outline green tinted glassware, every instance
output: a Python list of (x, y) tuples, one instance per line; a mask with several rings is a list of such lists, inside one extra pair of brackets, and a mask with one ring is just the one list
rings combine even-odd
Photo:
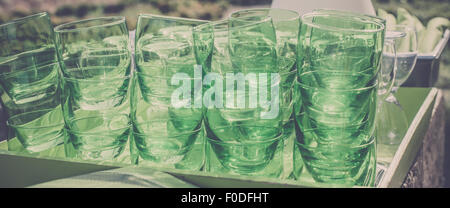
[[(130, 114), (130, 103), (129, 99), (132, 74), (131, 69), (131, 47), (125, 17), (102, 17), (71, 22), (54, 27), (58, 49), (58, 53), (61, 64), (62, 102), (62, 107), (69, 139), (65, 140), (66, 156), (82, 159), (107, 160), (116, 160), (120, 157), (125, 157), (129, 153), (123, 154), (124, 145), (128, 139), (129, 129), (125, 131), (113, 129), (119, 127), (105, 126), (110, 120), (115, 120), (114, 115)], [(92, 121), (92, 130), (88, 125)], [(103, 117), (99, 115), (108, 115)]]
[(397, 56), (396, 52), (398, 47), (395, 44), (394, 40), (401, 38), (402, 34), (394, 31), (390, 31), (386, 26), (386, 20), (379, 17), (363, 14), (339, 10), (323, 9), (316, 9), (312, 12), (317, 13), (326, 14), (347, 15), (354, 16), (370, 20), (384, 25), (386, 31), (385, 35), (384, 44), (382, 55), (380, 63), (379, 83), (380, 87), (379, 88), (378, 93), (382, 100), (387, 96), (388, 96), (387, 92), (391, 90), (394, 86), (394, 81), (397, 76), (396, 64), (397, 64)]
[[(302, 121), (305, 114), (301, 114), (296, 118), (301, 121), (296, 124), (296, 130), (297, 138), (295, 142), (294, 153), (294, 174), (297, 179), (301, 176), (301, 170), (295, 166), (304, 165), (315, 181), (330, 184), (338, 184), (348, 186), (374, 186), (376, 167), (376, 150), (375, 137), (370, 137), (364, 142), (352, 144), (348, 144), (322, 143), (320, 138), (316, 134), (317, 131), (327, 131), (327, 129), (312, 129), (303, 125)], [(298, 162), (303, 160), (303, 163)], [(353, 138), (351, 135), (349, 139)]]
[(131, 52), (130, 51), (131, 48), (128, 36), (128, 31), (124, 17), (103, 17), (72, 22), (60, 25), (54, 28), (56, 35), (56, 40), (58, 47), (58, 53), (60, 57), (63, 75), (70, 78), (87, 79), (95, 79), (116, 78), (130, 75)]
[(228, 21), (229, 27), (228, 31), (229, 53), (232, 65), (233, 72), (240, 72), (244, 73), (253, 72), (278, 72), (277, 53), (277, 42), (276, 35), (272, 19), (271, 17), (261, 17), (253, 16), (251, 17), (242, 17), (236, 18), (230, 17)]
[(298, 38), (300, 16), (298, 12), (291, 10), (286, 9), (270, 8), (255, 8), (257, 9), (239, 10), (230, 14), (230, 18), (247, 18), (256, 17), (260, 18), (265, 17), (271, 17), (272, 19), (275, 30), (277, 42), (277, 51), (279, 71), (291, 71), (296, 69), (297, 44)]
[[(255, 9), (241, 10), (231, 13), (229, 17), (236, 18), (252, 18), (258, 21), (258, 18), (271, 17), (272, 19), (275, 30), (277, 43), (277, 59), (281, 80), (281, 106), (283, 114), (283, 123), (292, 122), (293, 103), (293, 97), (297, 97), (298, 92), (293, 90), (294, 85), (296, 78), (296, 68), (297, 46), (300, 16), (298, 12), (286, 9), (270, 8), (257, 8)], [(293, 124), (285, 124), (286, 133), (293, 132)]]
[[(133, 135), (137, 150), (139, 151), (139, 155), (142, 160), (139, 160), (138, 165), (145, 165), (165, 167), (180, 169), (200, 170), (204, 167), (204, 144), (202, 126), (200, 124), (194, 128), (176, 126), (178, 121), (179, 120), (164, 119), (146, 119), (146, 122), (135, 122), (133, 126)], [(190, 121), (193, 123), (196, 121)]]
[[(199, 47), (203, 53), (202, 57), (208, 57), (212, 61), (206, 61), (207, 73), (204, 79), (204, 97), (211, 97), (212, 103), (206, 103), (205, 126), (207, 137), (207, 161), (206, 170), (212, 172), (224, 172), (232, 174), (280, 177), (284, 169), (283, 165), (284, 155), (283, 157), (284, 138), (282, 126), (283, 118), (289, 119), (289, 115), (284, 117), (282, 105), (291, 105), (291, 86), (289, 80), (294, 80), (295, 72), (288, 72), (280, 73), (277, 65), (276, 40), (275, 32), (271, 18), (266, 16), (262, 17), (241, 17), (208, 23), (194, 28), (194, 45), (207, 46), (212, 42), (211, 49), (207, 47)], [(271, 119), (260, 116), (274, 108), (278, 109)], [(261, 98), (265, 95), (279, 100), (257, 100), (258, 93)], [(287, 95), (286, 100), (282, 95)]]
[[(257, 93), (265, 92), (267, 99), (272, 95), (280, 100), (280, 79), (282, 79), (278, 73), (276, 54), (276, 40), (270, 16), (265, 18), (257, 20), (242, 18), (233, 18), (226, 20), (208, 23), (194, 28), (194, 36), (203, 38), (194, 39), (195, 44), (199, 43), (207, 46), (203, 41), (210, 37), (213, 41), (212, 49), (206, 51), (211, 53), (211, 58), (210, 65), (206, 65), (205, 72), (210, 72), (205, 76), (204, 89), (204, 98), (210, 96), (214, 97), (211, 104), (206, 103), (204, 106), (221, 115), (215, 117), (218, 119), (223, 118), (217, 124), (220, 126), (227, 125), (220, 122), (236, 122), (250, 120), (261, 116), (261, 112), (270, 112), (270, 105), (262, 105), (272, 101), (266, 100), (258, 100)], [(276, 123), (282, 118), (279, 102), (274, 106), (278, 109), (270, 120)], [(273, 91), (271, 89), (272, 86), (276, 86)], [(251, 34), (248, 37), (245, 33)], [(265, 44), (260, 44), (262, 40)], [(242, 44), (248, 44), (248, 47)]]
[(320, 182), (350, 185), (373, 185), (375, 166), (375, 117), (377, 110), (378, 87), (384, 87), (382, 94), (386, 95), (392, 85), (392, 80), (385, 80), (386, 73), (389, 77), (390, 73), (380, 72), (383, 48), (388, 45), (389, 51), (395, 54), (391, 42), (384, 44), (385, 32), (384, 21), (370, 16), (337, 11), (319, 10), (302, 16), (298, 47), (298, 86), (301, 96), (301, 101), (295, 123), (297, 138), (294, 150), (294, 174), (296, 178), (301, 177), (295, 166), (300, 165), (296, 160), (303, 161), (306, 168), (316, 181)]
[[(135, 145), (140, 158), (138, 164), (148, 164), (175, 168), (200, 170), (204, 165), (204, 140), (201, 131), (203, 115), (202, 96), (202, 86), (203, 72), (202, 65), (207, 59), (197, 54), (201, 48), (195, 48), (194, 44), (193, 27), (206, 23), (208, 21), (153, 15), (139, 15), (135, 40), (136, 78), (132, 104), (132, 115)], [(158, 132), (153, 133), (155, 125), (161, 127)]]
[(62, 69), (63, 101), (63, 108), (66, 119), (70, 119), (80, 112), (81, 115), (85, 111), (90, 111), (94, 113), (108, 111), (112, 111), (125, 113), (129, 113), (129, 103), (127, 97), (131, 74), (131, 61), (130, 42), (128, 36), (128, 31), (124, 17), (103, 17), (72, 22), (60, 25), (55, 27), (56, 39), (58, 46), (58, 53), (60, 57)]
[[(200, 75), (194, 73), (197, 64), (196, 53), (194, 49), (192, 29), (195, 26), (206, 23), (206, 21), (182, 18), (168, 17), (152, 15), (140, 15), (139, 17), (135, 40), (136, 42), (135, 53), (138, 81), (143, 99), (148, 101), (151, 97), (146, 95), (156, 95), (170, 97), (172, 92), (176, 89), (177, 85), (171, 85), (172, 77), (178, 74), (185, 82), (189, 76), (196, 83), (190, 83), (192, 95), (201, 85), (201, 81), (203, 73), (200, 67)], [(171, 90), (165, 90), (166, 87)]]
[[(171, 100), (171, 95), (176, 88), (170, 85), (170, 78), (164, 79), (161, 77), (153, 77), (137, 73), (136, 79), (140, 75), (152, 89), (149, 94), (142, 95), (136, 80), (135, 84), (132, 107), (133, 135), (139, 157), (138, 164), (156, 166), (168, 167), (182, 169), (200, 170), (203, 166), (204, 154), (204, 142), (203, 135), (201, 131), (202, 127), (203, 112), (202, 108), (185, 107), (183, 101), (182, 106), (174, 106)], [(188, 78), (186, 82), (192, 83), (194, 79)], [(143, 96), (147, 96), (147, 100), (143, 99)]]
[[(29, 153), (36, 153), (51, 149), (59, 145), (63, 144), (65, 136), (64, 129), (64, 122), (62, 112), (60, 107), (52, 109), (45, 109), (18, 114), (10, 117), (7, 122), (8, 125), (14, 133), (24, 149)], [(9, 150), (15, 150), (14, 148)]]
[[(354, 89), (338, 89), (328, 88), (321, 86), (324, 83), (328, 84), (327, 81), (322, 81), (316, 77), (324, 77), (327, 72), (321, 71), (305, 72), (299, 76), (299, 85), (302, 103), (302, 109), (305, 113), (304, 120), (300, 121), (303, 125), (317, 130), (316, 134), (318, 139), (324, 142), (339, 144), (359, 144), (363, 141), (372, 136), (375, 127), (374, 122), (377, 106), (377, 91), (378, 83), (376, 82), (369, 87)], [(339, 77), (345, 80), (350, 78), (354, 75), (343, 76), (341, 73)], [(334, 74), (329, 74), (330, 78)]]
[(21, 113), (56, 107), (60, 104), (59, 94), (60, 95), (58, 76), (59, 67), (56, 50), (53, 29), (48, 12), (43, 12), (8, 22), (0, 25), (0, 43), (1, 47), (0, 54), (0, 93), (2, 103), (7, 116), (12, 116)]
[[(151, 76), (166, 77), (170, 77), (176, 73), (185, 73), (193, 77), (194, 66), (197, 65), (193, 41), (192, 27), (206, 23), (207, 21), (191, 19), (152, 15), (140, 15), (137, 23), (135, 55), (136, 59), (137, 71), (142, 74), (146, 74)], [(146, 83), (140, 81), (140, 85), (145, 85)]]
[[(74, 152), (66, 148), (66, 153), (68, 157), (86, 160), (117, 161), (124, 151), (131, 131), (131, 123), (127, 114), (99, 114), (91, 113), (86, 115), (74, 117), (66, 121), (68, 139), (73, 147)], [(129, 160), (125, 160), (125, 163), (129, 163)]]
[[(278, 128), (254, 126), (245, 126), (245, 128), (237, 126), (228, 126), (209, 128), (207, 125), (206, 130), (208, 144), (207, 145), (207, 161), (206, 170), (210, 172), (225, 173), (231, 174), (260, 176), (273, 177), (277, 178), (283, 173), (283, 145), (282, 130)], [(237, 129), (258, 129), (258, 131), (238, 132)], [(261, 131), (262, 127), (266, 130)]]
[(378, 75), (382, 50), (383, 50), (385, 30), (383, 23), (368, 16), (357, 15), (347, 12), (332, 12), (328, 13), (322, 12), (315, 12), (302, 16), (298, 47), (298, 62), (299, 74), (309, 71), (327, 71), (339, 73), (353, 73), (367, 77), (367, 78), (356, 82), (351, 82), (351, 80), (341, 80), (338, 76), (335, 83), (343, 86), (356, 87), (356, 88), (368, 86), (372, 84), (372, 78)]

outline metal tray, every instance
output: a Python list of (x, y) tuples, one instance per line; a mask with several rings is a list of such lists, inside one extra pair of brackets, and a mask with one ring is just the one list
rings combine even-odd
[[(409, 103), (403, 106), (407, 116), (410, 125), (402, 143), (394, 148), (379, 149), (377, 155), (378, 159), (388, 160), (390, 165), (377, 165), (377, 187), (400, 187), (404, 180), (418, 152), (428, 128), (430, 119), (438, 90), (434, 88), (400, 88), (396, 96), (401, 103)], [(39, 187), (39, 184), (49, 182), (56, 180), (60, 181), (71, 180), (66, 178), (95, 172), (120, 168), (127, 168), (129, 171), (131, 165), (122, 163), (100, 162), (76, 161), (63, 158), (58, 158), (47, 156), (33, 156), (22, 153), (7, 151), (7, 145), (5, 141), (0, 143), (0, 187), (25, 187), (30, 186)], [(292, 180), (284, 180), (260, 177), (235, 176), (233, 175), (217, 174), (195, 171), (185, 171), (173, 169), (166, 169), (150, 167), (132, 167), (132, 169), (141, 175), (147, 172), (149, 176), (158, 172), (166, 172), (186, 182), (199, 187), (312, 187), (330, 187), (330, 185), (317, 183), (306, 173), (302, 175), (302, 179), (298, 181)], [(63, 182), (55, 184), (65, 187)], [(99, 183), (86, 183), (89, 184), (100, 184)]]

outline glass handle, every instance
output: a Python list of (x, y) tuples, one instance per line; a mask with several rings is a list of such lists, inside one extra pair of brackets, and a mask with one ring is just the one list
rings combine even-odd
[(383, 100), (387, 98), (389, 95), (394, 85), (397, 69), (397, 58), (395, 45), (393, 40), (391, 39), (386, 39), (385, 41), (381, 59), (381, 65), (379, 75), (379, 85), (378, 94)]

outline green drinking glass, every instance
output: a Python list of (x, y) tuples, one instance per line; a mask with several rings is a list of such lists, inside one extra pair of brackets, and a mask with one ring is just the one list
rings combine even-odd
[(302, 176), (299, 174), (302, 170), (295, 167), (297, 164), (304, 165), (296, 161), (303, 161), (305, 168), (311, 175), (315, 181), (330, 184), (337, 184), (345, 186), (374, 186), (376, 166), (376, 150), (375, 137), (371, 137), (368, 141), (360, 144), (348, 145), (324, 143), (320, 143), (315, 133), (318, 129), (311, 129), (303, 128), (303, 130), (297, 130), (297, 138), (294, 149), (294, 174), (297, 179)]
[(202, 125), (197, 125), (194, 129), (186, 126), (179, 126), (179, 120), (167, 119), (157, 119), (145, 119), (145, 121), (140, 120), (133, 123), (133, 135), (135, 144), (141, 158), (138, 162), (139, 165), (145, 165), (169, 168), (197, 170), (201, 170), (204, 165), (204, 142)]
[[(197, 65), (196, 58), (196, 54), (194, 49), (192, 28), (208, 22), (200, 20), (143, 14), (139, 16), (136, 33), (135, 42), (136, 40), (135, 54), (137, 70), (140, 74), (146, 74), (151, 76), (170, 77), (177, 73), (184, 73), (192, 77), (194, 76), (194, 66)], [(145, 85), (145, 82), (140, 81), (139, 85)], [(143, 86), (141, 90), (148, 89)], [(144, 92), (142, 94), (148, 94)]]
[(48, 13), (44, 12), (11, 21), (0, 25), (0, 43), (1, 47), (0, 54), (0, 100), (7, 117), (16, 115), (21, 113), (57, 107), (60, 103), (60, 90), (58, 78), (59, 67), (52, 24)]
[[(118, 77), (99, 79), (70, 78), (61, 75), (62, 96), (62, 108), (67, 131), (69, 136), (64, 142), (66, 157), (73, 158), (91, 160), (112, 160), (119, 162), (130, 163), (129, 152), (124, 150), (124, 145), (129, 137), (125, 135), (130, 133), (122, 133), (111, 129), (107, 126), (101, 127), (102, 122), (101, 118), (93, 117), (99, 115), (106, 114), (105, 119), (113, 118), (111, 115), (129, 115), (131, 107), (130, 102), (130, 97), (132, 86), (132, 76)], [(98, 132), (91, 132), (88, 126), (79, 127), (78, 124), (88, 125), (90, 121)], [(106, 142), (101, 144), (101, 139)], [(103, 135), (95, 135), (97, 134), (105, 134)], [(97, 150), (95, 145), (98, 145)]]
[(62, 96), (63, 97), (62, 102), (65, 117), (68, 119), (77, 114), (82, 114), (86, 112), (101, 112), (112, 111), (129, 113), (129, 90), (132, 77), (130, 75), (124, 77), (100, 79), (85, 79), (62, 77), (61, 81), (63, 89)]
[[(61, 64), (62, 106), (66, 127), (71, 139), (65, 141), (66, 153), (67, 157), (75, 157), (83, 159), (110, 160), (122, 154), (122, 140), (129, 138), (112, 130), (107, 126), (98, 126), (98, 130), (103, 128), (104, 136), (98, 135), (98, 140), (104, 139), (109, 146), (105, 146), (96, 141), (95, 137), (88, 127), (81, 129), (77, 129), (77, 124), (89, 121), (100, 121), (92, 125), (100, 125), (101, 118), (89, 118), (95, 115), (130, 114), (130, 89), (132, 77), (131, 68), (131, 47), (125, 17), (101, 17), (65, 23), (54, 28), (59, 58)], [(99, 145), (97, 150), (94, 146)]]
[[(172, 77), (158, 77), (136, 72), (134, 92), (132, 104), (133, 138), (136, 145), (132, 151), (136, 151), (136, 160), (139, 165), (146, 165), (180, 169), (200, 170), (203, 166), (204, 162), (204, 140), (202, 132), (203, 109), (194, 107), (190, 102), (191, 98), (184, 99), (183, 96), (173, 96), (175, 91), (180, 87), (177, 85), (172, 85)], [(146, 84), (149, 89), (144, 91), (140, 90), (136, 80), (139, 76)], [(178, 81), (191, 84), (196, 81), (192, 78), (188, 78), (184, 79)], [(149, 94), (140, 94), (144, 92)]]
[(326, 14), (349, 15), (371, 20), (372, 21), (378, 22), (384, 25), (386, 29), (383, 51), (381, 59), (381, 64), (379, 76), (379, 85), (378, 93), (380, 97), (380, 100), (384, 100), (385, 97), (388, 96), (387, 92), (391, 90), (393, 87), (397, 72), (396, 68), (397, 61), (397, 57), (396, 52), (398, 47), (395, 44), (395, 40), (401, 38), (401, 34), (389, 30), (386, 26), (386, 20), (379, 17), (363, 14), (350, 12), (346, 11), (326, 9), (316, 9), (312, 12), (317, 13)]
[[(188, 122), (182, 125), (192, 126), (192, 130), (201, 123), (203, 113), (201, 100), (203, 71), (201, 67), (201, 63), (197, 63), (192, 30), (194, 26), (200, 25), (206, 23), (206, 21), (153, 15), (140, 15), (138, 21), (136, 35), (136, 45), (135, 49), (137, 85), (138, 90), (133, 98), (137, 101), (132, 110), (137, 112), (150, 111), (160, 108), (160, 112), (153, 118), (159, 118), (163, 117), (166, 119), (172, 118), (178, 122)], [(138, 120), (139, 113), (132, 113), (133, 120)], [(152, 119), (151, 116), (145, 119)]]
[[(203, 113), (202, 96), (202, 80), (204, 74), (202, 64), (206, 59), (197, 54), (201, 48), (197, 48), (194, 44), (193, 27), (207, 23), (207, 21), (200, 20), (143, 14), (139, 16), (135, 38), (136, 82), (132, 104), (132, 118), (134, 126), (134, 139), (139, 157), (138, 164), (148, 164), (183, 169), (192, 169), (199, 170), (203, 166), (204, 154), (204, 147), (203, 134), (199, 133), (202, 126)], [(154, 130), (150, 125), (161, 126), (159, 134), (152, 134), (149, 129)]]
[[(214, 40), (211, 50), (204, 50), (211, 53), (204, 57), (211, 56), (210, 65), (206, 65), (208, 74), (204, 78), (204, 101), (210, 102), (204, 102), (206, 109), (213, 111), (210, 115), (220, 120), (215, 121), (209, 120), (222, 127), (227, 122), (237, 122), (250, 120), (257, 117), (263, 117), (264, 112), (267, 112), (266, 118), (261, 119), (271, 120), (276, 123), (279, 123), (281, 119), (280, 100), (280, 80), (282, 79), (278, 73), (275, 48), (276, 48), (276, 41), (270, 16), (257, 21), (244, 18), (232, 18), (225, 20), (209, 23), (195, 27), (194, 32), (194, 37), (210, 37)], [(207, 38), (194, 39), (196, 44), (208, 45), (204, 42)], [(258, 37), (245, 36), (244, 33), (250, 33), (254, 36)], [(264, 33), (270, 27), (272, 32)], [(242, 54), (238, 56), (237, 53), (244, 53), (246, 50), (246, 55)], [(267, 41), (263, 44), (258, 44), (263, 40)], [(212, 115), (214, 112), (222, 115)], [(250, 46), (244, 47), (244, 43)], [(245, 63), (243, 57), (247, 57)], [(250, 58), (246, 56), (252, 56), (255, 58)], [(274, 98), (269, 101), (268, 98)], [(237, 41), (242, 38), (241, 42)]]
[[(386, 27), (385, 42), (383, 50), (381, 62), (378, 95), (379, 93), (378, 100), (379, 104), (378, 108), (376, 125), (377, 127), (377, 137), (378, 145), (383, 144), (387, 144), (394, 145), (400, 143), (408, 126), (403, 110), (398, 107), (398, 103), (390, 90), (396, 91), (395, 86), (398, 88), (398, 80), (407, 80), (409, 69), (405, 70), (403, 69), (414, 65), (415, 59), (414, 47), (416, 47), (414, 30), (410, 29), (405, 25), (394, 25), (390, 27)], [(317, 13), (334, 14), (346, 14), (355, 16), (361, 16), (365, 18), (370, 18), (374, 21), (377, 21), (386, 26), (386, 20), (377, 17), (334, 10), (317, 9), (313, 11)], [(387, 101), (384, 100), (388, 96)]]
[(129, 39), (127, 26), (124, 17), (102, 17), (72, 22), (60, 25), (54, 28), (59, 55), (61, 63), (63, 76), (71, 78), (86, 79), (100, 79), (124, 77), (130, 74), (131, 55), (130, 51), (131, 47)]
[(130, 160), (125, 160), (120, 157), (123, 155), (131, 130), (131, 123), (127, 114), (111, 114), (91, 113), (84, 115), (78, 115), (66, 121), (66, 124), (68, 136), (66, 144), (66, 155), (71, 158), (86, 160), (115, 161), (130, 163)]
[(252, 16), (248, 17), (240, 17), (225, 19), (227, 20), (216, 21), (201, 25), (194, 28), (194, 43), (199, 50), (198, 54), (203, 57), (209, 57), (205, 71), (218, 73), (224, 76), (227, 72), (242, 73), (273, 73), (278, 72), (276, 45), (277, 41), (271, 17), (263, 16)]
[[(279, 178), (283, 171), (283, 148), (282, 129), (263, 126), (246, 126), (245, 128), (233, 126), (216, 127), (213, 129), (206, 126), (207, 144), (207, 160), (206, 171), (217, 173), (226, 173), (230, 174), (260, 176)], [(236, 129), (260, 129), (265, 128), (264, 132), (259, 131), (253, 132), (237, 132)]]
[(128, 31), (124, 17), (102, 17), (72, 22), (60, 25), (54, 28), (61, 65), (61, 79), (63, 87), (62, 105), (65, 119), (69, 120), (89, 112), (96, 113), (110, 111), (118, 113), (129, 113), (129, 106), (128, 97), (130, 84), (131, 70), (131, 61), (130, 42), (128, 37)]
[(197, 57), (203, 57), (200, 59), (204, 60), (202, 67), (205, 72), (212, 72), (216, 73), (221, 74), (232, 71), (231, 68), (231, 62), (229, 52), (228, 32), (229, 22), (228, 20), (223, 20), (221, 21), (216, 21), (205, 24), (200, 25), (193, 28), (194, 43), (196, 51)]
[(288, 136), (293, 130), (293, 101), (294, 93), (298, 93), (293, 89), (296, 78), (296, 72), (297, 45), (300, 16), (298, 12), (286, 9), (268, 8), (255, 8), (257, 9), (240, 10), (230, 14), (230, 18), (271, 17), (272, 19), (275, 30), (277, 42), (277, 58), (281, 81), (281, 106), (283, 114), (283, 118), (285, 132)]
[(229, 25), (228, 34), (229, 53), (233, 72), (238, 72), (247, 73), (251, 72), (260, 73), (276, 72), (279, 70), (277, 58), (277, 42), (276, 35), (272, 19), (271, 17), (264, 17), (253, 16), (249, 17), (241, 17), (235, 18), (231, 17), (227, 20)]
[[(7, 120), (7, 124), (16, 136), (9, 139), (12, 141), (8, 141), (10, 147), (14, 142), (11, 140), (17, 139), (25, 150), (29, 153), (39, 153), (57, 146), (63, 144), (65, 136), (64, 129), (64, 122), (62, 112), (60, 107), (52, 109), (45, 109), (23, 113), (12, 116)], [(9, 150), (17, 150), (15, 149), (9, 148)]]
[(316, 71), (321, 70), (325, 71), (362, 74), (366, 75), (366, 79), (353, 82), (336, 77), (336, 83), (340, 83), (340, 86), (347, 86), (350, 88), (358, 88), (371, 85), (372, 78), (378, 75), (382, 51), (384, 44), (385, 29), (384, 25), (380, 20), (367, 16), (354, 14), (347, 12), (335, 12), (313, 12), (302, 16), (301, 23), (298, 46), (298, 62), (299, 74), (309, 71)]
[[(289, 119), (289, 115), (284, 117), (282, 104), (287, 106), (291, 105), (289, 82), (281, 83), (282, 80), (294, 79), (295, 74), (288, 71), (281, 74), (277, 65), (276, 40), (275, 32), (271, 18), (266, 16), (262, 17), (238, 17), (204, 24), (194, 28), (194, 44), (200, 46), (202, 57), (207, 57), (205, 75), (203, 84), (205, 92), (203, 97), (206, 110), (205, 119), (205, 126), (207, 130), (208, 142), (207, 157), (208, 163), (206, 170), (212, 172), (228, 172), (236, 174), (267, 175), (278, 177), (283, 170), (283, 166), (278, 162), (275, 173), (267, 174), (260, 171), (272, 165), (267, 165), (273, 160), (264, 160), (275, 152), (282, 154), (283, 150), (283, 135), (282, 130), (283, 118)], [(258, 148), (248, 150), (248, 154), (256, 154), (261, 151), (268, 151), (266, 155), (253, 159), (258, 160), (253, 168), (244, 164), (246, 159), (241, 157), (238, 152), (245, 152), (252, 144), (262, 143)], [(288, 95), (286, 99), (282, 100), (282, 93)], [(273, 131), (278, 131), (279, 135), (272, 135)], [(225, 156), (235, 151), (235, 155)], [(217, 139), (212, 142), (212, 137)], [(236, 139), (240, 142), (232, 142)], [(251, 141), (253, 139), (262, 141)]]
[[(316, 79), (323, 76), (329, 72), (321, 71), (312, 71), (301, 74), (298, 78), (302, 104), (302, 109), (305, 113), (305, 120), (299, 121), (313, 129), (317, 129), (316, 134), (321, 140), (338, 144), (349, 144), (360, 143), (372, 135), (374, 130), (374, 122), (377, 106), (377, 91), (378, 83), (374, 82), (371, 86), (355, 89), (337, 89), (322, 87), (328, 85), (328, 80)], [(341, 73), (338, 77), (342, 77), (342, 79), (349, 79), (354, 76), (350, 74), (344, 77)], [(329, 76), (333, 76), (331, 73)]]
[(277, 42), (277, 50), (279, 71), (291, 71), (296, 69), (297, 46), (299, 27), (300, 16), (298, 12), (291, 10), (286, 9), (270, 8), (257, 8), (255, 9), (239, 10), (230, 14), (230, 18), (239, 18), (260, 17), (258, 18), (267, 17), (271, 17), (272, 19), (275, 30)]

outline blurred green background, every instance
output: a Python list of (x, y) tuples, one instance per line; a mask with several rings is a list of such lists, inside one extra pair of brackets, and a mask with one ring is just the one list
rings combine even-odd
[[(0, 0), (0, 24), (16, 18), (43, 11), (48, 11), (51, 15), (53, 24), (56, 25), (75, 20), (103, 16), (121, 15), (126, 17), (129, 29), (131, 30), (135, 29), (137, 17), (140, 13), (148, 13), (201, 19), (208, 20), (217, 20), (227, 16), (231, 12), (240, 9), (251, 7), (270, 7), (271, 0)], [(408, 10), (411, 14), (417, 16), (425, 26), (431, 18), (439, 16), (445, 17), (450, 19), (450, 0), (372, 0), (375, 9), (381, 8), (395, 15), (398, 7), (402, 7)], [(446, 132), (447, 138), (450, 138), (450, 40), (442, 55), (441, 60), (439, 79), (435, 87), (443, 89), (447, 111)], [(450, 179), (447, 184), (450, 186)]]
[[(51, 14), (52, 22), (56, 25), (75, 20), (103, 16), (121, 15), (126, 17), (129, 29), (132, 30), (136, 27), (137, 16), (142, 13), (148, 13), (193, 18), (208, 20), (217, 20), (223, 18), (232, 11), (249, 7), (270, 7), (272, 0), (0, 0), (0, 23), (31, 14), (43, 11), (47, 11)], [(398, 7), (402, 7), (408, 10), (411, 14), (416, 16), (421, 20), (424, 25), (433, 17), (439, 16), (450, 18), (450, 4), (448, 0), (371, 0), (376, 9), (381, 8), (395, 15)], [(446, 49), (442, 55), (440, 77), (436, 87), (449, 89), (445, 91), (446, 96), (450, 101), (450, 50), (447, 46)], [(447, 108), (450, 109), (450, 102), (447, 102)]]
[(208, 20), (217, 20), (223, 17), (230, 8), (235, 7), (257, 5), (263, 5), (270, 6), (271, 0), (0, 0), (0, 23), (16, 18), (43, 11), (48, 11), (52, 16), (52, 22), (56, 25), (74, 20), (95, 17), (117, 15), (125, 16), (130, 30), (135, 28), (137, 17), (140, 13), (146, 13), (167, 15)]

